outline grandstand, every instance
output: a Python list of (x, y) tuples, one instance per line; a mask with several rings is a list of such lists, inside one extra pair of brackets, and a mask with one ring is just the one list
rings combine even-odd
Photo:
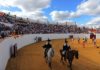
[[(9, 30), (9, 34), (6, 35), (11, 35), (14, 31), (16, 34), (40, 34), (55, 33), (59, 33), (57, 34), (64, 33), (88, 33), (88, 31), (89, 29), (85, 27), (80, 27), (76, 25), (72, 25), (73, 24), (69, 22), (66, 23), (68, 24), (63, 25), (55, 24), (51, 24), (39, 22), (29, 21), (29, 20), (27, 17), (26, 19), (21, 17), (17, 17), (16, 15), (10, 15), (10, 13), (8, 14), (1, 12), (0, 14), (3, 14), (1, 15), (0, 16), (0, 30), (1, 28), (0, 33), (1, 35), (2, 31), (5, 32), (5, 35), (7, 30), (8, 32)], [(71, 24), (71, 25), (67, 25), (70, 24)]]

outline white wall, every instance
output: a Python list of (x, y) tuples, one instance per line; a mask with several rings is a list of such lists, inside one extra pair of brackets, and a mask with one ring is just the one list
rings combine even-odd
[(11, 44), (12, 46), (13, 40), (12, 38), (8, 38), (6, 39), (0, 43), (0, 70), (4, 70), (6, 66), (7, 62), (10, 57), (10, 51), (9, 51)]
[[(51, 39), (60, 39), (70, 37), (68, 36), (73, 34), (31, 34), (29, 35), (25, 35), (19, 36), (19, 37), (15, 39), (16, 38), (12, 37), (7, 38), (0, 43), (0, 70), (5, 70), (7, 63), (10, 57), (10, 47), (16, 43), (17, 43), (18, 49), (19, 49), (27, 45), (35, 42), (34, 39), (37, 35), (37, 37), (42, 37), (43, 40), (47, 40), (48, 38)], [(74, 37), (79, 37), (83, 38), (84, 37), (88, 37), (89, 39), (89, 34), (74, 34)], [(100, 34), (97, 34), (97, 38), (99, 38), (100, 40)]]

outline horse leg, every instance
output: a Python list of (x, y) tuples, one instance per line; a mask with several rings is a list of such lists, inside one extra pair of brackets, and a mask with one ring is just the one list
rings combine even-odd
[(60, 60), (62, 63), (63, 59), (62, 50), (60, 50), (61, 59)]
[(46, 58), (46, 49), (44, 52), (44, 58)]
[(64, 55), (64, 61), (66, 61), (66, 55)]
[(49, 58), (45, 57), (45, 62), (48, 63), (48, 59)]
[(70, 60), (68, 60), (69, 65), (67, 66), (71, 69), (69, 70), (72, 70), (72, 61)]
[(66, 57), (64, 57), (64, 61), (66, 61)]
[(48, 65), (50, 68), (51, 70), (52, 68), (52, 64), (51, 66), (52, 59), (50, 58), (48, 58)]
[(69, 62), (70, 66), (70, 70), (72, 70), (72, 61), (70, 60)]
[(52, 69), (51, 62), (49, 62), (49, 66), (51, 70)]

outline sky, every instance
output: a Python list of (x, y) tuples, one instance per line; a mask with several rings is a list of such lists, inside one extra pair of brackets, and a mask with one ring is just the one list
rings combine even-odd
[(0, 0), (0, 11), (7, 13), (9, 12), (13, 15), (16, 15), (20, 17), (24, 17), (27, 18), (27, 17), (34, 20), (52, 21), (57, 22), (74, 22), (81, 26), (85, 26), (83, 25), (90, 27), (99, 27), (100, 25), (100, 0)]

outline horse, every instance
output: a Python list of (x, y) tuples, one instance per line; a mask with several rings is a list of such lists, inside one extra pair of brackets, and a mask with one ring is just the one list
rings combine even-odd
[(46, 59), (46, 63), (48, 63), (48, 65), (52, 70), (51, 62), (52, 64), (52, 58), (54, 55), (54, 49), (53, 49), (51, 44), (47, 43), (49, 44), (46, 44), (42, 47), (45, 49), (44, 54), (44, 58)]
[(43, 47), (42, 45), (43, 49), (45, 49), (44, 53), (44, 57), (48, 56), (47, 55), (48, 50), (53, 46), (49, 43), (46, 43)]
[(72, 64), (74, 57), (77, 59), (79, 58), (79, 55), (78, 50), (69, 50), (66, 55), (67, 59), (69, 64), (70, 70), (72, 70)]
[(47, 62), (49, 67), (52, 69), (51, 62), (52, 64), (52, 58), (54, 55), (54, 49), (53, 48), (49, 48), (48, 51), (47, 53), (46, 51), (47, 56), (45, 57), (46, 61)]
[(62, 48), (60, 51), (61, 59), (62, 62), (63, 60), (66, 61), (66, 56), (67, 50), (68, 52), (70, 48), (71, 49), (69, 45), (66, 50), (65, 52)]
[(66, 60), (66, 58), (69, 64), (70, 70), (72, 70), (72, 64), (74, 57), (77, 59), (79, 58), (79, 55), (78, 50), (73, 50), (69, 49), (69, 51), (68, 49), (65, 55), (62, 53), (62, 50), (60, 50), (61, 59), (62, 61), (64, 57), (64, 60)]
[(61, 49), (60, 52), (61, 57), (61, 61), (64, 61), (62, 60), (66, 61), (66, 52)]

